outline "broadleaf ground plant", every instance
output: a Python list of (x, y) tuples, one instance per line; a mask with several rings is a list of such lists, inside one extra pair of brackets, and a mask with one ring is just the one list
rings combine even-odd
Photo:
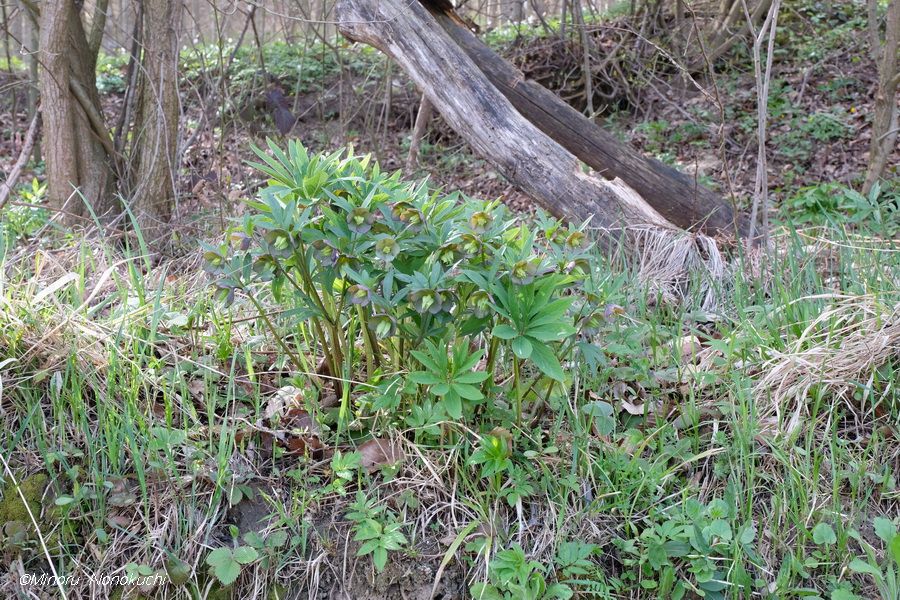
[(523, 422), (523, 403), (538, 402), (537, 392), (567, 385), (563, 365), (573, 351), (577, 324), (592, 312), (602, 311), (579, 296), (579, 285), (587, 275), (585, 256), (589, 246), (586, 235), (547, 218), (541, 230), (531, 229), (512, 218), (500, 204), (432, 192), (425, 184), (410, 184), (383, 172), (367, 158), (341, 152), (329, 155), (311, 155), (298, 143), (290, 142), (286, 152), (271, 143), (268, 152), (258, 150), (257, 168), (269, 177), (240, 227), (221, 246), (206, 248), (207, 267), (229, 303), (238, 295), (260, 308), (264, 294), (285, 307), (278, 325), (265, 318), (294, 369), (307, 375), (318, 392), (333, 387), (341, 401), (339, 424), (361, 421), (373, 427), (411, 415), (414, 408), (428, 406), (435, 421), (465, 422), (486, 416), (482, 421), (506, 426)]
[[(467, 438), (473, 474), (479, 465), (489, 489), (514, 504), (534, 489), (520, 468), (514, 469), (510, 457), (525, 424), (552, 398), (566, 397), (571, 380), (564, 367), (586, 343), (577, 334), (609, 312), (590, 291), (587, 255), (591, 248), (584, 228), (569, 228), (543, 214), (532, 228), (511, 217), (501, 203), (436, 193), (423, 183), (407, 183), (366, 158), (346, 152), (315, 156), (295, 141), (283, 150), (270, 141), (267, 151), (256, 149), (256, 168), (268, 177), (245, 217), (221, 245), (205, 247), (206, 266), (227, 303), (242, 302), (254, 306), (284, 355), (285, 366), (297, 372), (298, 386), (311, 390), (306, 400), (323, 426), (333, 426), (333, 443), (404, 426), (413, 442)], [(400, 548), (394, 543), (370, 547), (383, 537), (373, 532), (359, 536), (382, 569), (387, 551)], [(491, 469), (485, 448), (504, 448), (500, 468)], [(327, 394), (338, 398), (336, 412), (320, 411), (316, 408)], [(283, 309), (271, 317), (264, 307), (275, 303)], [(405, 540), (396, 522), (391, 534)]]

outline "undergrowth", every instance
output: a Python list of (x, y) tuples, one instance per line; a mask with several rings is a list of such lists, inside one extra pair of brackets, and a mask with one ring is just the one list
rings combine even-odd
[[(90, 238), (42, 247), (23, 238), (8, 247), (0, 279), (2, 474), (4, 594), (20, 593), (20, 573), (79, 576), (63, 585), (68, 598), (113, 596), (291, 598), (334, 587), (391, 597), (434, 592), (447, 598), (897, 598), (898, 406), (896, 372), (900, 342), (900, 254), (895, 243), (828, 220), (782, 231), (766, 261), (737, 264), (717, 306), (701, 312), (658, 295), (627, 256), (609, 260), (591, 245), (592, 232), (541, 216), (528, 221), (510, 216), (500, 204), (440, 192), (383, 172), (368, 158), (344, 153), (313, 155), (296, 143), (283, 150), (274, 144), (258, 153), (258, 167), (269, 179), (225, 239), (196, 256), (154, 265), (140, 252)], [(117, 574), (134, 581), (124, 586), (97, 576)], [(819, 204), (797, 201), (793, 215)]]

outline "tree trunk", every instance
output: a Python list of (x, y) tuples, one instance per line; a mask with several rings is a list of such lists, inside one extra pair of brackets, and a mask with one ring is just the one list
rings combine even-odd
[(447, 7), (443, 0), (425, 0), (440, 25), (474, 62), (490, 81), (524, 117), (586, 164), (608, 178), (618, 177), (640, 194), (643, 198), (669, 221), (684, 229), (697, 228), (707, 234), (733, 236), (736, 230), (742, 237), (749, 231), (749, 222), (735, 212), (730, 204), (694, 179), (656, 160), (645, 157), (592, 122), (553, 93), (539, 84), (526, 80), (521, 72), (480, 41)]
[(519, 24), (523, 21), (524, 15), (524, 0), (505, 0), (503, 7), (503, 11), (507, 22), (513, 24)]
[(112, 164), (109, 153), (109, 136), (100, 116), (100, 102), (95, 83), (95, 62), (74, 0), (59, 0), (41, 3), (40, 26), (40, 61), (43, 67), (40, 76), (43, 142), (47, 168), (48, 202), (51, 207), (64, 210), (65, 222), (73, 224), (84, 220), (77, 218), (90, 215), (86, 203), (97, 216), (108, 215), (116, 204), (111, 192), (114, 179)]
[(398, 62), (455, 131), (462, 135), (475, 151), (494, 164), (503, 175), (559, 217), (581, 220), (591, 219), (591, 225), (610, 231), (633, 225), (672, 226), (625, 184), (584, 173), (577, 158), (526, 120), (492, 84), (471, 59), (446, 33), (421, 3), (404, 0), (340, 0), (336, 6), (340, 31), (348, 38), (375, 46)]
[(869, 163), (863, 187), (864, 194), (868, 195), (874, 185), (882, 175), (895, 146), (898, 134), (897, 90), (899, 76), (897, 63), (898, 47), (900, 40), (900, 0), (892, 0), (887, 10), (885, 40), (879, 53), (877, 47), (872, 49), (873, 55), (880, 56), (881, 60), (879, 67), (879, 84), (876, 92)]
[(136, 169), (132, 208), (144, 236), (154, 240), (164, 232), (164, 226), (169, 220), (175, 203), (177, 166), (176, 161), (180, 107), (177, 84), (178, 62), (178, 31), (180, 27), (182, 2), (178, 0), (144, 0), (142, 46), (143, 51), (142, 74), (137, 118), (135, 124)]

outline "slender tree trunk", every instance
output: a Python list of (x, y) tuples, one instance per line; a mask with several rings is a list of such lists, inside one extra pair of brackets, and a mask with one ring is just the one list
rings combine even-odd
[(180, 107), (177, 84), (178, 64), (178, 31), (180, 27), (182, 2), (178, 0), (144, 0), (143, 21), (143, 63), (136, 134), (137, 166), (132, 208), (144, 235), (154, 240), (162, 234), (174, 208), (177, 167), (176, 161)]
[(103, 126), (100, 114), (100, 102), (95, 83), (95, 62), (74, 0), (57, 0), (41, 3), (40, 26), (40, 57), (43, 68), (40, 73), (41, 103), (43, 119), (43, 143), (46, 159), (49, 206), (59, 209), (65, 208), (68, 223), (74, 224), (78, 216), (88, 216), (86, 202), (99, 217), (108, 214), (116, 204), (111, 194), (114, 181), (108, 130)]
[[(34, 119), (38, 112), (38, 99), (39, 79), (38, 58), (39, 36), (38, 26), (32, 15), (23, 4), (23, 9), (26, 13), (26, 17), (23, 18), (23, 27), (27, 32), (27, 46), (26, 50), (27, 56), (27, 61), (31, 83), (28, 92), (28, 97), (29, 119)], [(35, 163), (40, 162), (42, 155), (40, 136), (35, 142), (33, 152), (33, 159)]]
[(91, 27), (88, 39), (88, 46), (94, 61), (96, 62), (101, 46), (108, 14), (109, 0), (97, 0), (91, 23)]
[(867, 195), (882, 175), (895, 146), (898, 135), (897, 89), (900, 76), (898, 72), (898, 43), (900, 43), (900, 0), (891, 0), (887, 11), (885, 39), (880, 51), (876, 47), (872, 49), (873, 55), (880, 55), (881, 61), (879, 68), (879, 83), (876, 93), (869, 163), (862, 192)]

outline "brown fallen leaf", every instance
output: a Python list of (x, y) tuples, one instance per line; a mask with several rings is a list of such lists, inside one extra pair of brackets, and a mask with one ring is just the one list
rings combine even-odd
[(401, 461), (403, 457), (403, 452), (398, 442), (387, 438), (373, 438), (360, 445), (357, 449), (361, 456), (361, 466), (369, 472), (375, 471), (382, 466), (395, 464)]
[(291, 386), (284, 386), (277, 390), (268, 400), (263, 415), (263, 419), (270, 420), (283, 415), (286, 409), (302, 403), (302, 396), (301, 392), (298, 388)]
[(648, 415), (655, 414), (659, 408), (661, 404), (659, 401), (653, 400), (649, 402), (639, 402), (633, 403), (623, 399), (620, 402), (621, 409), (630, 414), (636, 416)]
[(313, 455), (320, 453), (324, 446), (320, 439), (321, 430), (316, 422), (307, 411), (295, 407), (287, 411), (282, 420), (283, 436), (278, 436), (281, 443), (291, 454), (300, 454), (308, 452)]

